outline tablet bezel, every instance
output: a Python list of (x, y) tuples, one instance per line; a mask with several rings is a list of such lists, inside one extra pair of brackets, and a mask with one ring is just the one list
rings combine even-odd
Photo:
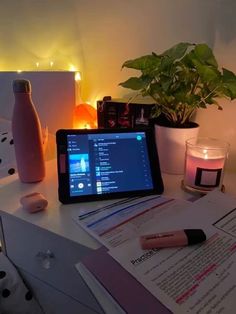
[[(58, 193), (59, 199), (61, 203), (66, 204), (81, 202), (85, 202), (99, 200), (104, 200), (127, 197), (139, 196), (143, 196), (155, 194), (162, 194), (164, 190), (164, 187), (160, 169), (158, 154), (157, 149), (155, 143), (155, 136), (153, 128), (126, 128), (124, 129), (61, 129), (56, 132), (57, 154), (57, 162), (58, 184)], [(79, 134), (77, 135), (85, 134), (124, 133), (128, 133), (130, 132), (134, 133), (137, 132), (145, 132), (146, 139), (147, 143), (147, 149), (149, 157), (150, 163), (151, 172), (153, 183), (153, 189), (147, 190), (140, 190), (121, 192), (116, 192), (100, 194), (93, 194), (77, 196), (70, 196), (69, 177), (69, 164), (67, 146), (67, 135), (72, 134)]]

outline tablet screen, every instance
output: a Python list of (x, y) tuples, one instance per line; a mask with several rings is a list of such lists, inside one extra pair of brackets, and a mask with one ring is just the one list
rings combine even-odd
[[(150, 147), (150, 139), (148, 139), (148, 132), (143, 130), (131, 131), (118, 130), (116, 131), (94, 131), (90, 130), (84, 131), (66, 130), (61, 130), (59, 138), (59, 146), (64, 147), (65, 154), (65, 172), (61, 171), (59, 163), (59, 190), (65, 199), (70, 201), (87, 199), (91, 199), (108, 198), (113, 195), (120, 196), (131, 196), (135, 193), (148, 194), (152, 191), (156, 190), (157, 183), (155, 182), (157, 171), (153, 168)], [(159, 174), (159, 191), (162, 191), (162, 181)]]

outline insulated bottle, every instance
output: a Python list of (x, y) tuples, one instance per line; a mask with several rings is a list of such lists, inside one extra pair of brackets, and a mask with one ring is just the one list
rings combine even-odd
[(43, 143), (41, 126), (39, 118), (31, 97), (31, 86), (30, 81), (22, 79), (13, 80), (13, 90), (15, 98), (12, 120), (12, 131), (15, 151), (17, 167), (19, 178), (22, 182), (29, 183), (41, 181), (45, 176), (45, 165), (43, 147)]

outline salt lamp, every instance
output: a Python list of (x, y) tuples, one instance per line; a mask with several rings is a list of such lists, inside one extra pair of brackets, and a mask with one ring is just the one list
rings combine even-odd
[(78, 105), (77, 104), (74, 110), (73, 121), (73, 127), (76, 129), (92, 129), (97, 128), (97, 110), (93, 107), (91, 105), (84, 103), (82, 103)]

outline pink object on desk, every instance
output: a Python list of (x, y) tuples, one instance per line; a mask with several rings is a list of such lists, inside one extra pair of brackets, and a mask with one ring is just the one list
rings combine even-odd
[(156, 314), (170, 314), (171, 312), (157, 299), (139, 282), (127, 271), (107, 253), (107, 250), (104, 246), (92, 252), (90, 255), (89, 255), (84, 258), (82, 262), (87, 268), (96, 278), (120, 305), (126, 313), (133, 314), (141, 313)]
[(48, 203), (48, 202), (44, 196), (41, 193), (35, 192), (24, 196), (20, 199), (20, 202), (24, 209), (30, 213), (35, 213), (43, 210), (47, 207)]
[(206, 159), (199, 157), (188, 155), (186, 159), (186, 173), (185, 177), (186, 183), (192, 186), (195, 186), (195, 182), (197, 170), (197, 168), (206, 169), (202, 179), (201, 182), (206, 185), (212, 185), (212, 183), (216, 182), (217, 171), (214, 171), (214, 169), (221, 170), (221, 172), (224, 167), (225, 157)]
[(162, 248), (173, 247), (186, 246), (200, 243), (206, 240), (206, 236), (202, 229), (185, 229), (183, 230), (171, 231), (141, 236), (140, 238), (140, 242), (142, 249), (148, 250), (156, 248)]
[(207, 138), (200, 138), (198, 139), (191, 139), (186, 142), (187, 146), (186, 153), (185, 167), (184, 184), (185, 187), (194, 189), (199, 190), (205, 190), (207, 191), (217, 187), (221, 187), (223, 178), (223, 173), (228, 152), (229, 144), (215, 139)]
[(12, 120), (12, 131), (14, 143), (17, 167), (20, 180), (23, 182), (28, 183), (41, 181), (45, 175), (45, 168), (43, 146), (42, 133), (40, 121), (31, 98), (31, 86), (29, 81), (25, 80), (14, 80), (13, 85), (13, 89), (15, 96), (15, 102)]

